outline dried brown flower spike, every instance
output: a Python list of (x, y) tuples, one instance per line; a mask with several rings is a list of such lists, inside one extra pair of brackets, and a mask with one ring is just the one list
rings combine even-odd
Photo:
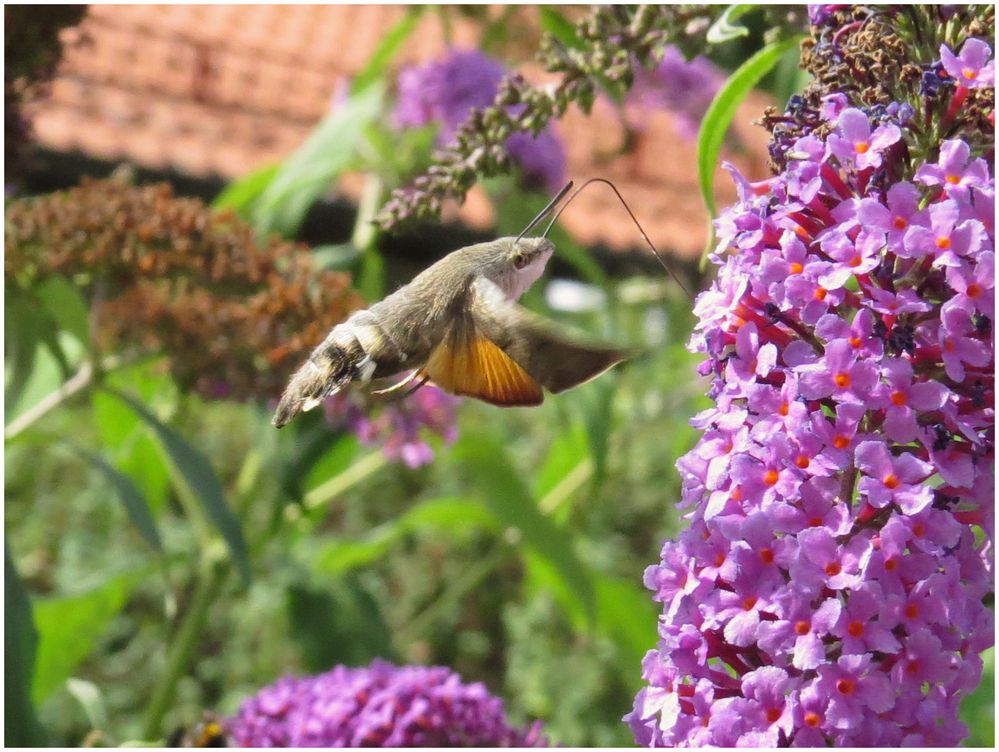
[(6, 210), (7, 253), (5, 263), (5, 280), (27, 289), (48, 275), (62, 274), (80, 285), (96, 311), (98, 345), (103, 349), (134, 347), (167, 353), (172, 372), (181, 388), (194, 390), (206, 396), (245, 399), (277, 395), (294, 365), (361, 301), (346, 274), (315, 270), (306, 246), (272, 239), (265, 246), (257, 242), (253, 227), (226, 211), (216, 213), (197, 199), (176, 197), (168, 184), (133, 186), (123, 180), (85, 180), (79, 187), (41, 197), (14, 201)]

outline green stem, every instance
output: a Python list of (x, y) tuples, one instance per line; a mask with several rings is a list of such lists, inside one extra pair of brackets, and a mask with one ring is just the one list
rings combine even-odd
[(375, 451), (355, 462), (344, 471), (323, 483), (304, 495), (303, 505), (306, 510), (313, 510), (331, 501), (354, 485), (383, 467), (388, 462), (381, 451)]
[(10, 423), (4, 430), (4, 441), (10, 441), (51, 411), (78, 393), (89, 387), (93, 381), (94, 369), (89, 361), (83, 364), (77, 373), (59, 387), (45, 396)]
[(539, 509), (543, 514), (550, 515), (569, 498), (592, 477), (594, 467), (591, 458), (586, 458), (578, 464), (555, 485), (539, 502)]
[(105, 373), (141, 360), (112, 355), (101, 360), (97, 369), (93, 367), (93, 362), (89, 360), (83, 363), (77, 373), (57, 388), (45, 396), (8, 424), (4, 430), (4, 440), (8, 442), (30, 427), (47, 414), (77, 394), (87, 389), (99, 381)]
[(154, 687), (148, 708), (142, 734), (143, 740), (160, 738), (162, 721), (173, 702), (179, 680), (188, 672), (206, 622), (211, 604), (216, 600), (228, 570), (222, 560), (215, 559), (207, 563), (198, 580), (188, 609), (172, 642), (167, 659), (167, 666)]

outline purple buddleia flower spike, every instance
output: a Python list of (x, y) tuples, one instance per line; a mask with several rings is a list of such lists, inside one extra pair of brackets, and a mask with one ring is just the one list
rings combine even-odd
[[(658, 643), (641, 664), (646, 682), (626, 720), (643, 746), (956, 746), (968, 732), (956, 716), (961, 699), (977, 686), (983, 666), (979, 654), (993, 642), (993, 616), (983, 600), (993, 591), (994, 389), (994, 176), (965, 139), (949, 139), (917, 159), (908, 147), (915, 118), (896, 103), (864, 109), (840, 93), (825, 98), (821, 114), (830, 127), (824, 140), (813, 133), (788, 146), (786, 168), (768, 181), (751, 184), (731, 168), (740, 200), (717, 219), (716, 281), (697, 298), (690, 348), (707, 359), (698, 372), (712, 377), (709, 395), (715, 403), (691, 421), (703, 436), (678, 463), (689, 527), (663, 546), (661, 562), (646, 569), (645, 582), (662, 606)], [(968, 82), (991, 80), (990, 50), (974, 39), (944, 61)], [(809, 10), (816, 25), (842, 16), (828, 5)]]

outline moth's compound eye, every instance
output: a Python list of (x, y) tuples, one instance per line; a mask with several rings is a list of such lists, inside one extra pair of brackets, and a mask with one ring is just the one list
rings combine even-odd
[(528, 259), (526, 255), (520, 252), (515, 252), (512, 257), (512, 261), (515, 268), (519, 270), (525, 267), (528, 263)]

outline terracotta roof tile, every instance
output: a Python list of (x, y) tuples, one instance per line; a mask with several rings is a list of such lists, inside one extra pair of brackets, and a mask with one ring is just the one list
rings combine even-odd
[[(284, 158), (305, 139), (313, 125), (333, 106), (335, 92), (362, 69), (384, 33), (407, 12), (402, 6), (234, 5), (92, 5), (74, 37), (84, 41), (69, 46), (47, 98), (33, 105), (39, 142), (50, 149), (83, 152), (107, 160), (130, 160), (149, 168), (173, 168), (192, 175), (237, 178), (258, 167)], [(627, 137), (619, 114), (607, 102), (598, 102), (590, 118), (573, 109), (556, 126), (567, 148), (568, 174), (577, 182), (596, 175), (614, 180), (660, 248), (685, 256), (697, 255), (705, 242), (706, 215), (700, 201), (692, 142), (681, 137), (669, 112), (646, 112), (633, 135), (630, 153), (620, 154)], [(611, 194), (595, 189), (580, 196), (576, 205), (562, 216), (565, 227), (579, 242), (627, 249), (639, 247), (640, 238)], [(755, 95), (739, 111), (733, 131), (742, 148), (730, 157), (751, 177), (763, 178), (767, 139), (764, 130), (749, 125), (768, 102)], [(434, 13), (425, 13), (399, 57), (399, 64), (436, 58), (446, 49), (440, 22)], [(476, 188), (460, 209), (452, 207), (445, 214), (481, 228), (492, 223), (493, 213), (485, 192)], [(532, 50), (539, 32), (530, 9), (516, 11), (518, 43)], [(471, 47), (478, 43), (479, 25), (458, 17), (452, 27), (454, 46)], [(731, 201), (735, 194), (727, 175), (719, 172), (719, 201)], [(338, 191), (355, 199), (363, 182), (346, 176)], [(531, 81), (552, 80), (535, 64), (526, 64), (521, 70)], [(505, 10), (489, 8), (494, 17)]]

